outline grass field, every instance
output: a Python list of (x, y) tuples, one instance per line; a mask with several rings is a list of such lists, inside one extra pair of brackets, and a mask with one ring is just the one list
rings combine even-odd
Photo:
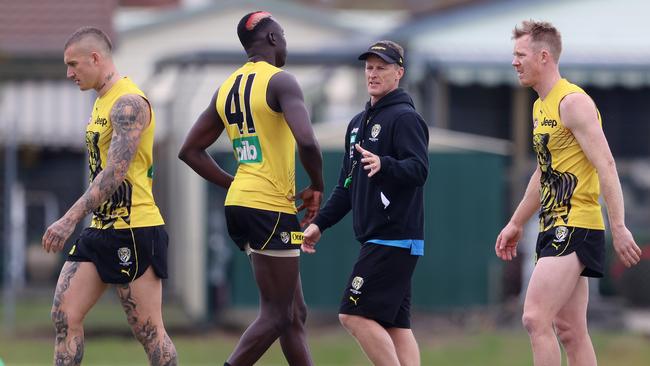
[[(479, 322), (461, 327), (438, 326), (426, 316), (414, 316), (414, 328), (421, 349), (422, 365), (487, 366), (510, 366), (531, 365), (531, 358), (527, 334), (518, 326), (499, 329), (485, 322)], [(129, 336), (128, 327), (118, 304), (109, 297), (98, 304), (88, 316), (84, 365), (147, 365), (146, 358), (139, 344)], [(51, 365), (53, 337), (53, 331), (49, 323), (49, 305), (43, 298), (36, 301), (21, 302), (17, 310), (17, 334), (12, 336), (0, 335), (0, 356), (6, 366)], [(183, 313), (176, 307), (169, 305), (166, 309), (166, 320), (179, 355), (180, 365), (221, 365), (231, 352), (239, 336), (239, 330), (228, 332), (220, 328), (207, 330), (203, 332), (189, 331)], [(351, 337), (336, 324), (326, 324), (321, 321), (309, 327), (309, 340), (315, 365), (370, 365)], [(601, 365), (630, 366), (650, 366), (650, 339), (632, 333), (601, 330), (591, 332)], [(257, 365), (286, 365), (277, 342)]]
[[(520, 331), (497, 331), (472, 334), (429, 337), (425, 339), (419, 338), (422, 357), (422, 365), (507, 366), (531, 365), (527, 335)], [(647, 366), (650, 362), (650, 341), (641, 337), (628, 334), (595, 332), (594, 341), (599, 357), (599, 365), (632, 366)], [(216, 332), (212, 332), (198, 336), (172, 336), (178, 350), (180, 365), (220, 365), (227, 357), (237, 341), (237, 336)], [(310, 344), (315, 365), (370, 365), (353, 340), (345, 333), (338, 329), (327, 329), (323, 331), (313, 330), (310, 334)], [(87, 336), (84, 365), (147, 365), (146, 358), (139, 345), (133, 339), (126, 337), (101, 337)], [(26, 339), (22, 338), (16, 339), (0, 338), (0, 353), (6, 365), (51, 365), (52, 340), (44, 337)], [(280, 348), (275, 344), (257, 365), (285, 365)]]

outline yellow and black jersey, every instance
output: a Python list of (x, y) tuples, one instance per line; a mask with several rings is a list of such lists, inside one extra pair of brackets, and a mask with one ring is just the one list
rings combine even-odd
[[(144, 130), (137, 150), (130, 165), (125, 179), (112, 196), (93, 211), (91, 227), (102, 229), (114, 228), (118, 229), (154, 226), (165, 224), (152, 195), (153, 159), (152, 155), (155, 125), (154, 113), (151, 109), (151, 122)], [(121, 96), (129, 94), (139, 95), (146, 99), (145, 95), (130, 79), (125, 77), (119, 80), (109, 89), (107, 93), (97, 98), (94, 104), (91, 118), (86, 129), (86, 142), (89, 154), (90, 181), (92, 182), (105, 167), (113, 130), (110, 114), (112, 107)]]
[[(604, 229), (601, 207), (598, 200), (600, 193), (599, 181), (596, 170), (585, 155), (576, 139), (570, 130), (565, 127), (560, 117), (559, 105), (564, 97), (573, 93), (580, 93), (587, 94), (581, 88), (563, 79), (557, 82), (549, 93), (544, 99), (538, 98), (535, 102), (533, 108), (533, 146), (541, 172), (540, 187), (541, 204), (540, 221), (540, 231), (545, 231), (555, 226), (568, 226), (592, 229)], [(598, 119), (602, 126), (600, 113), (598, 111)]]
[(234, 154), (238, 162), (238, 168), (227, 194), (225, 206), (240, 206), (295, 214), (295, 140), (283, 114), (273, 110), (267, 103), (267, 90), (271, 77), (282, 70), (265, 62), (248, 62), (232, 74), (221, 86), (218, 93), (215, 106), (231, 141)]

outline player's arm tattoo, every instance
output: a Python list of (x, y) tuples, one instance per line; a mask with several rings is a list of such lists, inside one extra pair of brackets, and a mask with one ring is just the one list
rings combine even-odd
[(113, 129), (111, 140), (107, 155), (107, 161), (104, 169), (98, 174), (82, 197), (70, 210), (76, 210), (74, 217), (80, 219), (96, 208), (111, 196), (125, 179), (130, 163), (136, 152), (143, 132), (150, 122), (151, 114), (149, 104), (140, 95), (129, 94), (121, 97), (115, 102), (110, 113), (110, 118)]
[(108, 177), (101, 183), (100, 188), (102, 192), (110, 192), (108, 195), (112, 194), (117, 187), (121, 184), (125, 177), (131, 162), (138, 148), (143, 130), (149, 125), (150, 116), (149, 105), (143, 98), (137, 95), (127, 95), (122, 97), (116, 102), (111, 111), (110, 116), (113, 129), (112, 139), (107, 156), (107, 164), (103, 171), (109, 171)]

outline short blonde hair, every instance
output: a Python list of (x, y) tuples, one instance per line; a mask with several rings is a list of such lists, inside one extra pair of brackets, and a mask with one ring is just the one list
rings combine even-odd
[(560, 33), (551, 23), (543, 21), (525, 20), (519, 25), (514, 27), (512, 34), (512, 38), (516, 40), (522, 36), (529, 35), (533, 43), (541, 43), (547, 46), (556, 63), (559, 60), (562, 49), (562, 42)]
[(76, 30), (73, 34), (69, 36), (64, 46), (64, 50), (66, 50), (73, 44), (80, 42), (85, 39), (89, 38), (93, 40), (105, 53), (110, 55), (112, 51), (112, 43), (110, 39), (107, 34), (100, 29), (93, 27), (85, 26)]

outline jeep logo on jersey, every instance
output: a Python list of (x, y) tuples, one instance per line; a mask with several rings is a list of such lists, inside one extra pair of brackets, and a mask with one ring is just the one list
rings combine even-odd
[(552, 120), (544, 118), (545, 119), (541, 122), (541, 126), (548, 126), (552, 128), (555, 128), (557, 125), (558, 124), (556, 120)]
[(235, 153), (236, 157), (240, 163), (258, 163), (262, 161), (262, 153), (258, 137), (256, 136), (249, 136), (238, 138), (233, 140), (233, 149)]
[(379, 134), (381, 130), (381, 125), (377, 124), (374, 124), (371, 130), (371, 138), (368, 140), (375, 142), (378, 140), (377, 137)]
[(555, 230), (555, 241), (559, 242), (563, 242), (566, 238), (568, 234), (568, 228), (564, 226), (557, 226)]
[(362, 277), (356, 276), (355, 276), (352, 281), (351, 285), (354, 289), (358, 291), (362, 286), (364, 282), (364, 280)]
[(108, 123), (107, 119), (105, 118), (103, 118), (97, 117), (94, 123), (103, 127), (107, 125)]
[(120, 264), (123, 265), (129, 265), (132, 263), (128, 262), (131, 256), (131, 252), (129, 248), (125, 247), (122, 247), (118, 249), (117, 253), (120, 260)]
[(289, 233), (287, 232), (281, 232), (280, 237), (283, 243), (287, 244), (289, 242), (290, 238)]

